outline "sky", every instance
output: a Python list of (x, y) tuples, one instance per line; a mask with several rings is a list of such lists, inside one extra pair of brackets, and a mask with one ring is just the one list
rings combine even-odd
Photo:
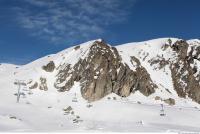
[(71, 46), (79, 44), (90, 40), (102, 38), (108, 43), (112, 45), (117, 45), (130, 42), (135, 42), (164, 37), (172, 37), (184, 39), (200, 39), (200, 0), (0, 0), (0, 63), (7, 63), (23, 65), (46, 55), (56, 53)]

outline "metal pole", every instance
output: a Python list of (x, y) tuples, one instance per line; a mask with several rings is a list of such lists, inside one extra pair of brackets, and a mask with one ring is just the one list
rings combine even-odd
[(19, 103), (20, 95), (20, 91), (21, 85), (19, 81), (17, 82), (18, 86), (18, 90), (17, 99), (17, 103)]
[(164, 111), (163, 103), (162, 105), (161, 103), (162, 111)]

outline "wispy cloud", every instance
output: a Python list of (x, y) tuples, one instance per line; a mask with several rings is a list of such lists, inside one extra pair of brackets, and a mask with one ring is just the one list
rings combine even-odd
[(20, 25), (22, 27), (30, 31), (31, 35), (47, 40), (56, 44), (62, 44), (68, 42), (72, 43), (76, 40), (83, 39), (88, 39), (96, 35), (100, 35), (106, 32), (105, 28), (115, 23), (119, 23), (126, 20), (128, 13), (129, 15), (129, 10), (134, 4), (136, 0), (126, 0), (126, 2), (119, 0), (23, 0), (23, 5), (14, 8), (17, 14), (17, 21)]

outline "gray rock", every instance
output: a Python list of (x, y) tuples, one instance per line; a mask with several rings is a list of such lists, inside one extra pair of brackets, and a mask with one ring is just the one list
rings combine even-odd
[(34, 89), (38, 87), (38, 83), (36, 82), (31, 86), (30, 85), (29, 89)]
[(48, 64), (42, 67), (44, 71), (45, 70), (47, 72), (53, 72), (55, 68), (55, 65), (53, 61), (50, 61)]
[(164, 100), (164, 102), (170, 105), (175, 105), (175, 100), (171, 98)]
[(40, 82), (39, 89), (42, 90), (47, 91), (48, 89), (47, 85), (47, 81), (46, 78), (40, 77)]
[[(155, 92), (156, 85), (152, 83), (150, 76), (145, 69), (141, 66), (139, 60), (133, 56), (132, 60), (138, 62), (138, 67), (136, 72), (130, 69), (126, 64), (122, 63), (122, 60), (116, 48), (114, 47), (108, 46), (105, 42), (101, 41), (96, 41), (91, 47), (87, 58), (81, 59), (72, 67), (69, 65), (64, 65), (58, 68), (59, 72), (57, 75), (57, 79), (54, 85), (60, 91), (66, 91), (70, 89), (73, 85), (75, 81), (79, 81), (81, 84), (81, 93), (84, 98), (89, 101), (93, 101), (98, 100), (113, 92), (120, 96), (124, 97), (128, 96), (135, 91), (138, 90), (142, 93), (147, 96)], [(63, 83), (63, 81), (65, 86), (60, 87), (59, 84)], [(116, 71), (119, 70), (119, 72)]]

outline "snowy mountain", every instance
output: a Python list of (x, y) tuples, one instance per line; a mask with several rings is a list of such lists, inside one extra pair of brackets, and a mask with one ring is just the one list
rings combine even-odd
[[(111, 46), (101, 39), (91, 41), (69, 48), (58, 53), (41, 58), (26, 65), (20, 66), (8, 64), (0, 64), (0, 83), (1, 87), (0, 92), (0, 131), (128, 131), (160, 131), (162, 132), (199, 131), (200, 117), (199, 118), (200, 109), (200, 40), (195, 39), (186, 41), (181, 39), (173, 38), (162, 38), (141, 42), (130, 43), (117, 46)], [(19, 103), (16, 102), (19, 96)]]

